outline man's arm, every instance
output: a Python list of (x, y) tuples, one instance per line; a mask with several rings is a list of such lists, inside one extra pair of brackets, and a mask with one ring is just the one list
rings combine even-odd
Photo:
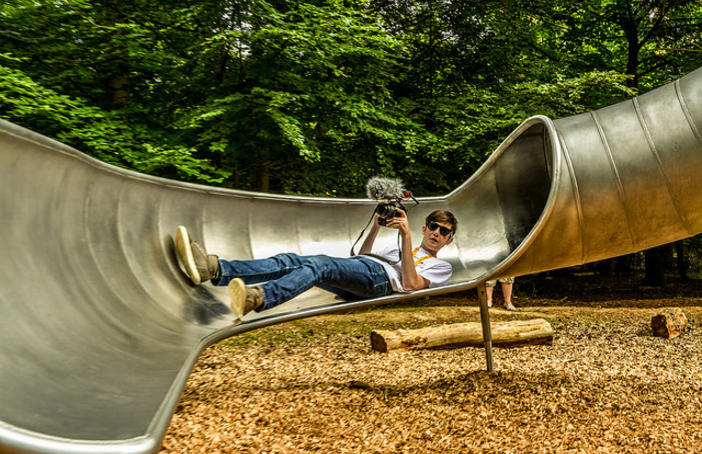
[(387, 223), (387, 227), (399, 229), (401, 240), (401, 249), (402, 253), (401, 262), (401, 278), (403, 288), (408, 291), (413, 291), (423, 289), (429, 287), (430, 283), (427, 279), (421, 276), (417, 273), (412, 252), (412, 240), (407, 217), (405, 212), (401, 210), (397, 210), (398, 216), (391, 218)]
[(378, 223), (378, 215), (379, 214), (375, 213), (371, 229), (365, 239), (359, 251), (359, 254), (367, 254), (371, 253), (374, 242), (380, 229), (380, 225)]

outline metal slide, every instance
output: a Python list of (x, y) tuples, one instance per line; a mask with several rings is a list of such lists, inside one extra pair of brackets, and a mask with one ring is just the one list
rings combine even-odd
[[(224, 288), (191, 286), (176, 262), (172, 235), (179, 224), (185, 225), (209, 250), (225, 258), (259, 258), (283, 251), (345, 256), (376, 205), (370, 200), (290, 197), (219, 189), (152, 177), (106, 165), (64, 145), (0, 120), (0, 453), (156, 453), (193, 364), (205, 346), (244, 331), (292, 319), (475, 287), (491, 277), (527, 274), (617, 256), (702, 233), (702, 68), (675, 82), (633, 99), (590, 113), (552, 121), (544, 116), (531, 117), (518, 127), (468, 181), (446, 196), (420, 199), (421, 204), (409, 212), (414, 233), (418, 231), (427, 212), (441, 207), (456, 213), (460, 223), (456, 240), (441, 253), (455, 268), (454, 278), (447, 287), (365, 301), (337, 302), (331, 294), (314, 290), (268, 313), (246, 316), (242, 324), (233, 324)], [(394, 232), (387, 232), (384, 240), (395, 240)]]

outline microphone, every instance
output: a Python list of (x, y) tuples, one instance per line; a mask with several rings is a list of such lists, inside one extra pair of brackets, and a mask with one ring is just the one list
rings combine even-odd
[(403, 199), (407, 196), (401, 180), (383, 177), (373, 177), (368, 180), (366, 187), (366, 190), (368, 197), (377, 201), (380, 200), (386, 200), (386, 201)]

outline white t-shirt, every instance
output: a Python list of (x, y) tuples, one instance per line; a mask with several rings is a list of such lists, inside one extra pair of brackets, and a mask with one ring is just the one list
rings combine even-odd
[[(420, 247), (417, 250), (413, 260), (416, 264), (416, 270), (418, 274), (429, 281), (429, 287), (437, 287), (445, 284), (450, 280), (453, 271), (451, 265), (447, 262), (430, 255), (427, 251)], [(404, 289), (402, 285), (400, 256), (398, 246), (389, 244), (380, 250), (373, 250), (374, 254), (385, 258), (395, 264), (392, 264), (371, 256), (369, 258), (381, 264), (385, 270), (388, 276), (393, 289), (396, 292), (408, 293), (409, 291)]]

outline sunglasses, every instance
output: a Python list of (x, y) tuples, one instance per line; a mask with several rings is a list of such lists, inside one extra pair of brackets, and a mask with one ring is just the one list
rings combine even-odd
[(427, 221), (426, 226), (430, 231), (434, 231), (438, 228), (441, 235), (445, 237), (449, 235), (452, 235), (452, 230), (449, 228), (442, 226), (435, 222), (428, 222)]

